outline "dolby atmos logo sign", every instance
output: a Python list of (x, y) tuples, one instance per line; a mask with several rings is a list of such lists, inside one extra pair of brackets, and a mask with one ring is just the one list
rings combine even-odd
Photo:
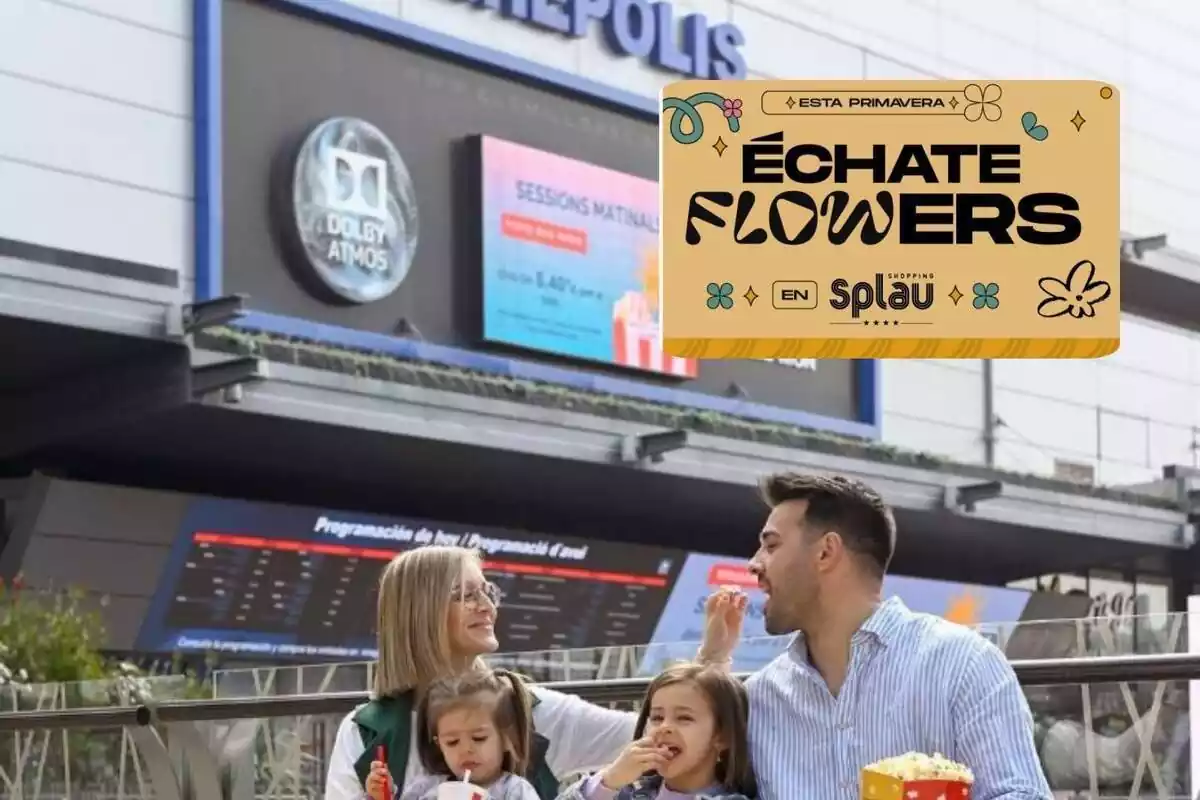
[(392, 294), (407, 277), (418, 243), (418, 210), (411, 178), (398, 150), (377, 127), (360, 119), (341, 117), (323, 120), (306, 136), (295, 157), (290, 180), (290, 224), (285, 225), (297, 264), (293, 265), (304, 284), (321, 298), (344, 303), (370, 303)]

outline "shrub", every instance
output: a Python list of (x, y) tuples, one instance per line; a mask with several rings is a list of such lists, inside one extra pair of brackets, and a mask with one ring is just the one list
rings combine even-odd
[(206, 684), (182, 669), (178, 658), (170, 671), (149, 675), (132, 664), (107, 658), (102, 653), (106, 633), (100, 615), (87, 607), (84, 593), (76, 589), (61, 591), (30, 589), (18, 575), (6, 584), (0, 579), (0, 686), (17, 686), (104, 681), (113, 683), (109, 693), (112, 703), (140, 702), (152, 688), (148, 678), (182, 674), (187, 680), (182, 688), (176, 685), (170, 693), (173, 697), (203, 697), (212, 695)]

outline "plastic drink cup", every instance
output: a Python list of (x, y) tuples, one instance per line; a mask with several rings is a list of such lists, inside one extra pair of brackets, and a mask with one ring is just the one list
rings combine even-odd
[(437, 793), (437, 800), (487, 800), (488, 795), (486, 790), (474, 784), (461, 781), (448, 781), (439, 785)]

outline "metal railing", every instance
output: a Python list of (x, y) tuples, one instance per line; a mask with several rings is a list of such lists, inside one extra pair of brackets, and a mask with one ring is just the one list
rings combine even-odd
[[(115, 800), (296, 800), (319, 797), (336, 719), (370, 697), (365, 691), (157, 702), (127, 696), (122, 707), (69, 708), (0, 712), (0, 740), (15, 750), (19, 764), (15, 773), (0, 766), (0, 800), (56, 800), (83, 791), (97, 796), (93, 785), (116, 786)], [(1179, 703), (1188, 692), (1178, 682), (1200, 680), (1200, 654), (1173, 654), (1015, 660), (1011, 662), (1039, 717), (1037, 693), (1074, 697), (1079, 710), (1054, 714), (1044, 725), (1055, 754), (1053, 764), (1039, 740), (1039, 751), (1053, 785), (1092, 799), (1111, 796), (1115, 774), (1119, 796), (1168, 798), (1187, 793), (1186, 750), (1190, 748), (1186, 706)], [(648, 677), (550, 682), (540, 684), (599, 703), (628, 705), (639, 701), (647, 686)], [(80, 737), (79, 731), (89, 731), (83, 740), (101, 746), (99, 757), (64, 759), (62, 770), (45, 770), (46, 754), (52, 746), (67, 750), (68, 737)], [(1096, 718), (1116, 707), (1133, 725), (1116, 736), (1097, 731)], [(91, 777), (87, 788), (80, 784), (80, 768), (70, 764), (104, 765), (111, 774)], [(114, 730), (118, 739), (104, 739), (105, 730)]]
[[(1012, 659), (1156, 654), (1183, 650), (1180, 634), (1186, 626), (1186, 613), (980, 623), (972, 627), (994, 643)], [(490, 664), (516, 670), (539, 682), (621, 679), (655, 674), (667, 664), (692, 657), (699, 645), (695, 640), (581, 648), (499, 653), (488, 658)], [(367, 660), (319, 664), (277, 665), (218, 669), (213, 671), (214, 697), (285, 693), (302, 694), (315, 690), (365, 690), (370, 687), (373, 662)], [(734, 654), (734, 668), (749, 671), (760, 668), (787, 649), (792, 635), (744, 637)]]

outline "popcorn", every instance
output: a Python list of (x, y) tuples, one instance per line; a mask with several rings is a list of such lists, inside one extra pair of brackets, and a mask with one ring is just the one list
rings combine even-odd
[(884, 759), (870, 765), (865, 769), (902, 780), (949, 780), (973, 784), (974, 778), (970, 769), (964, 765), (950, 760), (939, 753), (932, 756), (916, 752), (910, 752), (903, 755)]
[(933, 756), (922, 753), (910, 752), (903, 755), (884, 759), (864, 768), (862, 772), (861, 800), (969, 800), (970, 788), (974, 781), (973, 773), (967, 766), (953, 761), (936, 752)]

